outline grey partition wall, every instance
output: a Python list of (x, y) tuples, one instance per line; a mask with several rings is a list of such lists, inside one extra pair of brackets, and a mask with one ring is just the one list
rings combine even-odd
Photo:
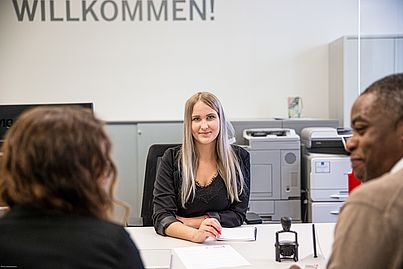
[(139, 123), (137, 126), (137, 140), (138, 144), (137, 159), (138, 168), (137, 179), (137, 184), (138, 188), (137, 193), (138, 202), (137, 204), (138, 212), (138, 217), (141, 210), (141, 204), (143, 193), (146, 160), (149, 147), (153, 144), (178, 143), (178, 144), (182, 142), (183, 125), (182, 122), (160, 122), (158, 123)]
[(138, 191), (138, 179), (137, 175), (138, 171), (137, 156), (138, 149), (137, 136), (137, 124), (131, 123), (107, 123), (106, 130), (112, 141), (112, 156), (116, 165), (118, 173), (118, 185), (115, 194), (117, 198), (122, 200), (129, 204), (131, 208), (130, 217), (131, 218), (139, 215), (139, 206)]
[(143, 190), (145, 167), (146, 158), (149, 147), (155, 143), (181, 143), (183, 126), (182, 122), (177, 122), (133, 122), (111, 123), (107, 123), (107, 131), (110, 136), (113, 143), (113, 157), (116, 163), (118, 170), (119, 185), (116, 191), (116, 196), (130, 205), (131, 213), (130, 211), (129, 224), (139, 224), (142, 222), (139, 220)]

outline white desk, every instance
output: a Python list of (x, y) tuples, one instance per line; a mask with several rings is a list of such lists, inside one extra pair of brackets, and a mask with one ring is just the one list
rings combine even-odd
[[(281, 224), (263, 224), (254, 226), (258, 227), (257, 240), (252, 242), (218, 241), (210, 239), (203, 243), (205, 245), (222, 245), (229, 244), (245, 258), (252, 265), (235, 268), (262, 269), (280, 268), (285, 269), (296, 262), (283, 260), (281, 263), (275, 261), (275, 232), (282, 229)], [(177, 247), (198, 246), (202, 245), (187, 241), (163, 236), (156, 234), (153, 227), (128, 227), (127, 230), (138, 247), (146, 268), (170, 268), (170, 262), (171, 250)], [(331, 253), (331, 247), (333, 240), (334, 223), (325, 223), (315, 224), (317, 241), (317, 253), (319, 258), (313, 259), (312, 224), (306, 223), (301, 224), (293, 224), (290, 229), (298, 233), (299, 253), (299, 261), (296, 263), (304, 269), (305, 265), (319, 264), (318, 269), (326, 267), (326, 263)]]

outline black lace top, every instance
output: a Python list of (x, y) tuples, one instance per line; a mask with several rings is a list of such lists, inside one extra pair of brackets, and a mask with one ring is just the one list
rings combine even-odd
[[(186, 203), (186, 208), (180, 207), (177, 212), (177, 215), (181, 216), (192, 217), (203, 215), (208, 212), (215, 211), (220, 211), (224, 210), (230, 206), (229, 200), (227, 198), (227, 192), (224, 181), (222, 180), (221, 176), (217, 176), (209, 185), (205, 187), (201, 187), (196, 185), (195, 196), (193, 200)], [(204, 214), (200, 214), (204, 212)]]
[(169, 149), (165, 153), (162, 159), (160, 169), (159, 169), (154, 187), (153, 220), (155, 229), (157, 233), (164, 235), (165, 228), (174, 222), (178, 221), (176, 215), (184, 217), (195, 217), (208, 214), (211, 217), (218, 219), (223, 227), (233, 227), (241, 225), (245, 219), (247, 209), (249, 200), (250, 178), (250, 164), (249, 153), (244, 149), (238, 146), (233, 145), (233, 148), (237, 155), (245, 181), (244, 190), (239, 197), (241, 201), (231, 203), (227, 197), (227, 191), (223, 179), (218, 174), (213, 181), (208, 185), (204, 187), (196, 186), (195, 197), (187, 202), (184, 209), (181, 205), (180, 196), (180, 191), (182, 178), (179, 174), (177, 163), (177, 156), (181, 146)]

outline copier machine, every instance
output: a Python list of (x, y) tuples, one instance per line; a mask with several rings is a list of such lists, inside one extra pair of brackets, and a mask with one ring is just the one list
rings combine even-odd
[(290, 217), (295, 221), (301, 221), (301, 200), (300, 196), (301, 192), (300, 177), (300, 139), (293, 129), (287, 129), (272, 128), (268, 129), (244, 129), (243, 136), (248, 145), (246, 148), (250, 154), (251, 175), (250, 180), (251, 188), (250, 193), (249, 210), (256, 213), (266, 222), (279, 222), (282, 217), (286, 216)]
[(341, 135), (335, 128), (315, 127), (317, 128), (306, 128), (301, 131), (301, 139), (303, 144), (302, 151), (302, 217), (303, 221), (316, 223), (327, 222), (336, 222), (340, 209), (348, 195), (348, 173), (352, 172), (350, 158), (344, 148), (345, 143), (344, 139), (350, 135), (344, 131)]

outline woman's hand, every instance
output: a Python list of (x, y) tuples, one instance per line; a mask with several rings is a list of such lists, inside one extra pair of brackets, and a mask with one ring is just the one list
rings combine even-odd
[(187, 218), (178, 216), (176, 216), (176, 219), (180, 220), (184, 225), (197, 229), (199, 229), (200, 226), (203, 221), (209, 217), (207, 215), (203, 215), (203, 216)]
[(218, 220), (214, 218), (205, 218), (201, 223), (199, 228), (194, 231), (191, 241), (198, 243), (202, 243), (203, 242), (209, 237), (218, 238), (221, 233), (222, 228)]

